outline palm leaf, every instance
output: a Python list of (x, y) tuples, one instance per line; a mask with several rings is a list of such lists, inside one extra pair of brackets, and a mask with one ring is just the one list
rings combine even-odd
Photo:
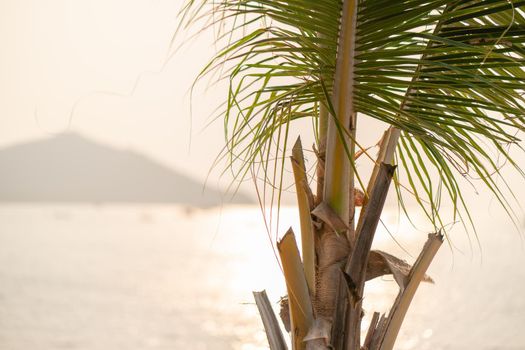
[[(472, 1), (426, 0), (358, 0), (354, 76), (353, 107), (356, 112), (382, 121), (400, 130), (402, 139), (397, 149), (401, 167), (398, 177), (418, 196), (417, 200), (435, 225), (442, 226), (437, 211), (444, 195), (448, 196), (456, 212), (467, 210), (461, 192), (460, 178), (478, 178), (510, 213), (510, 206), (505, 194), (493, 175), (499, 173), (500, 165), (494, 154), (519, 169), (507, 151), (507, 146), (519, 142), (517, 134), (525, 125), (525, 102), (523, 97), (525, 77), (525, 1), (492, 0)], [(229, 166), (239, 166), (234, 172), (241, 180), (256, 163), (265, 180), (272, 182), (280, 177), (270, 176), (282, 163), (268, 160), (283, 158), (283, 146), (287, 143), (283, 127), (303, 118), (317, 119), (322, 108), (329, 109), (333, 117), (337, 115), (331, 103), (333, 91), (342, 2), (337, 0), (247, 0), (201, 1), (193, 0), (185, 10), (187, 21), (203, 21), (208, 25), (221, 24), (218, 42), (225, 46), (203, 71), (201, 76), (219, 71), (219, 79), (226, 79), (230, 86), (223, 114), (227, 144), (223, 154)]]

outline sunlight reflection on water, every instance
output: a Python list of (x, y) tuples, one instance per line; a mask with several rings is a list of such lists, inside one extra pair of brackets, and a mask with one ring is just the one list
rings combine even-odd
[[(77, 205), (71, 206), (45, 205), (5, 205), (0, 208), (0, 348), (8, 350), (37, 349), (225, 349), (244, 350), (267, 349), (267, 343), (252, 296), (251, 291), (265, 289), (275, 306), (286, 289), (258, 209), (251, 207), (226, 207), (222, 209), (193, 210), (172, 206)], [(513, 234), (482, 235), (486, 248), (482, 265), (477, 258), (442, 248), (429, 272), (438, 284), (420, 287), (399, 338), (397, 349), (525, 349), (525, 338), (518, 325), (525, 324), (525, 282), (524, 254)], [(402, 241), (403, 249), (395, 245), (384, 227), (380, 227), (375, 245), (413, 262), (427, 234), (415, 230), (405, 222), (398, 223), (394, 215), (387, 212), (383, 220)], [(398, 290), (392, 278), (386, 277), (367, 284), (367, 297), (364, 302), (367, 310), (387, 311)], [(296, 208), (283, 208), (280, 220), (282, 233), (290, 224), (299, 233)], [(499, 225), (495, 221), (483, 227), (487, 233)], [(459, 233), (457, 246), (469, 246)], [(369, 311), (362, 323), (367, 326)]]

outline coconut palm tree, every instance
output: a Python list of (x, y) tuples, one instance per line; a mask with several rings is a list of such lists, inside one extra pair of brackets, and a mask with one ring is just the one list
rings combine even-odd
[[(190, 0), (182, 12), (183, 24), (199, 22), (216, 29), (218, 43), (223, 46), (202, 72), (201, 77), (212, 73), (229, 84), (222, 115), (225, 127), (226, 145), (220, 157), (235, 169), (233, 178), (241, 180), (254, 173), (276, 188), (278, 199), (283, 187), (282, 174), (288, 157), (290, 129), (300, 120), (311, 119), (316, 141), (317, 168), (307, 171), (300, 139), (295, 143), (291, 155), (301, 221), (302, 259), (299, 254), (291, 230), (277, 243), (288, 288), (293, 349), (391, 349), (411, 298), (446, 233), (440, 203), (452, 203), (452, 214), (467, 227), (476, 227), (462, 192), (464, 181), (477, 181), (485, 186), (512, 217), (513, 213), (503, 181), (497, 180), (502, 161), (522, 172), (509, 153), (508, 146), (519, 143), (518, 133), (525, 127), (525, 70), (525, 0)], [(412, 269), (390, 254), (371, 251), (371, 244), (392, 178), (400, 207), (406, 210), (404, 197), (414, 198), (437, 232), (432, 234)], [(360, 339), (364, 282), (383, 273), (392, 273), (400, 286), (400, 293), (388, 315), (374, 315), (366, 339)], [(376, 157), (357, 139), (357, 125), (369, 122), (371, 117), (387, 125)], [(372, 159), (373, 168), (367, 186), (355, 163), (359, 156)], [(274, 349), (284, 346), (269, 317), (265, 322)], [(316, 191), (310, 189), (311, 177), (315, 177)], [(363, 204), (358, 218), (354, 207)]]

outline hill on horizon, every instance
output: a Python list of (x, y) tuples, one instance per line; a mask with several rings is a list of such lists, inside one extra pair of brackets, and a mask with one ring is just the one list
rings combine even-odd
[(232, 200), (227, 200), (231, 196), (226, 196), (217, 190), (210, 188), (160, 163), (134, 151), (116, 149), (90, 140), (78, 134), (69, 132), (50, 138), (11, 146), (0, 150), (0, 202), (86, 202), (177, 203), (201, 207), (206, 207), (229, 203), (242, 204), (254, 203), (251, 199), (241, 193), (237, 193)]

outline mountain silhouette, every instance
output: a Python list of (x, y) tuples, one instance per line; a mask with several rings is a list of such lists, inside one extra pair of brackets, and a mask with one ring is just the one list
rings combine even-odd
[[(99, 144), (74, 133), (64, 133), (52, 138), (12, 146), (0, 150), (0, 202), (115, 202), (178, 203), (201, 207), (220, 205), (226, 197), (218, 191), (204, 186), (186, 176), (143, 155), (132, 151), (120, 150)], [(239, 193), (232, 200), (224, 202), (235, 203), (251, 203), (250, 199)]]

